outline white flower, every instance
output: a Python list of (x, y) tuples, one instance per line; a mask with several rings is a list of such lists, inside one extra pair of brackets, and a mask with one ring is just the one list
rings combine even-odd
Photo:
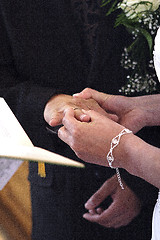
[(131, 19), (135, 18), (139, 18), (147, 11), (156, 11), (158, 8), (160, 4), (160, 0), (142, 0), (144, 1), (138, 0), (123, 0), (121, 4), (119, 6), (125, 13), (127, 17)]

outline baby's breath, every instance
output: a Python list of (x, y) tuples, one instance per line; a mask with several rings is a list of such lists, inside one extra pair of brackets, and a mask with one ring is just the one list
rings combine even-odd
[[(111, 7), (107, 15), (120, 8), (120, 5), (124, 4), (123, 5), (121, 12), (117, 17), (115, 24), (115, 26), (124, 25), (128, 31), (131, 35), (133, 41), (131, 45), (124, 48), (122, 55), (121, 61), (121, 65), (128, 73), (126, 79), (126, 84), (118, 91), (121, 93), (127, 95), (137, 94), (145, 93), (150, 94), (157, 91), (158, 86), (158, 82), (154, 67), (153, 60), (153, 49), (155, 36), (160, 25), (160, 8), (158, 7), (160, 3), (159, 0), (152, 0), (146, 1), (146, 4), (150, 3), (151, 8), (141, 12), (138, 10), (142, 8), (142, 3), (145, 10), (145, 8), (145, 1), (137, 0), (136, 7), (136, 11), (133, 10), (134, 1), (129, 0), (125, 0), (120, 4), (112, 0), (108, 1), (104, 0), (102, 5), (111, 4)], [(153, 10), (155, 5), (156, 5), (156, 10)]]

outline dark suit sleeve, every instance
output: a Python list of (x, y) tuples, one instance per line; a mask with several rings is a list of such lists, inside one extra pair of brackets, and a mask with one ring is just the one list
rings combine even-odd
[[(0, 11), (0, 96), (4, 98), (26, 131), (32, 132), (33, 129), (37, 129), (46, 124), (43, 118), (43, 113), (45, 105), (51, 96), (61, 91), (50, 87), (45, 87), (45, 82), (43, 87), (43, 85), (34, 84), (33, 79), (28, 79), (24, 76), (20, 76), (16, 68), (12, 54), (12, 48), (8, 34), (4, 24), (2, 16)], [(28, 125), (32, 124), (32, 128)]]

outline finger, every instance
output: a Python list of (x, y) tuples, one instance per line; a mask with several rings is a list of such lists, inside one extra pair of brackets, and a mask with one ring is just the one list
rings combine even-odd
[(58, 130), (58, 137), (67, 144), (69, 143), (69, 138), (70, 136), (66, 128), (64, 126), (62, 127)]
[(63, 114), (64, 113), (56, 112), (57, 111), (53, 112), (50, 119), (48, 119), (48, 121), (46, 122), (48, 122), (50, 126), (54, 127), (55, 126), (62, 124)]
[(84, 90), (79, 93), (77, 93), (73, 94), (73, 97), (77, 98), (78, 97), (86, 99), (88, 99), (92, 97), (91, 91), (90, 90), (92, 89), (88, 88), (85, 88)]
[(92, 215), (96, 214), (96, 212), (97, 214), (96, 209), (93, 209), (89, 210), (89, 213)]
[(88, 213), (86, 213), (82, 216), (88, 220), (91, 219), (91, 214), (93, 216), (92, 221), (96, 221), (97, 217), (97, 215), (100, 215), (104, 210), (101, 208), (96, 208), (98, 209), (93, 209), (88, 211)]
[(75, 112), (73, 108), (67, 108), (65, 111), (64, 116), (62, 122), (62, 123), (66, 129), (70, 132), (72, 132), (75, 126), (80, 123), (75, 117)]
[[(94, 108), (91, 106), (87, 106), (90, 107), (88, 108), (92, 110), (93, 109), (103, 115), (106, 116), (112, 120), (116, 122), (118, 122), (119, 119), (117, 115), (109, 113), (106, 112), (105, 109), (103, 109), (97, 102), (97, 104), (96, 106), (94, 102)], [(103, 94), (105, 97), (106, 95), (107, 94), (99, 93), (96, 91), (88, 88), (84, 90), (80, 93), (74, 94), (73, 97), (85, 98), (86, 99), (92, 98), (97, 94), (92, 94), (92, 92), (98, 93), (99, 94)], [(108, 94), (107, 96), (109, 96)], [(89, 105), (89, 103), (87, 104)]]
[(94, 222), (106, 227), (111, 228), (109, 227), (114, 227), (115, 225), (108, 220), (103, 211), (100, 215), (99, 213), (94, 214), (86, 213), (83, 215), (83, 219), (84, 218), (89, 221), (92, 222)]
[(86, 202), (85, 207), (87, 209), (92, 209), (97, 207), (101, 203), (109, 196), (113, 193), (114, 189), (112, 186), (112, 182), (111, 185), (109, 180), (107, 181), (106, 181), (96, 193), (92, 195), (90, 199)]
[(74, 116), (75, 114), (76, 119), (82, 122), (89, 122), (90, 120), (90, 116), (84, 113), (83, 113), (82, 109), (78, 108), (75, 108), (74, 110), (75, 112)]
[(81, 93), (74, 94), (73, 97), (77, 97), (86, 98), (84, 99), (92, 98), (99, 103), (100, 106), (104, 105), (103, 104), (106, 100), (106, 99), (110, 97), (111, 95), (100, 92), (97, 91), (90, 88), (88, 88), (84, 89)]
[(103, 118), (105, 117), (107, 120), (108, 116), (107, 118), (108, 115), (105, 115), (105, 116), (102, 114), (94, 110), (83, 110), (85, 109), (82, 110), (84, 114), (88, 115), (90, 117), (90, 121), (94, 121), (100, 118), (100, 117)]
[(82, 216), (87, 220), (93, 222), (95, 222), (103, 226), (108, 227), (113, 227), (113, 228), (117, 227), (120, 223), (120, 222), (124, 220), (124, 218), (125, 217), (121, 216), (125, 214), (119, 212), (116, 206), (116, 204), (112, 203), (109, 208), (105, 210), (104, 210), (100, 208), (96, 209), (96, 214), (92, 214), (91, 216), (90, 212), (88, 213), (86, 213)]
[(100, 208), (97, 208), (96, 210), (97, 214), (100, 214), (98, 215), (102, 214), (103, 211), (104, 213), (104, 209)]
[(118, 116), (114, 114), (108, 113), (102, 108), (101, 108), (99, 104), (96, 105), (95, 104), (93, 109), (91, 105), (90, 110), (94, 110), (94, 111), (99, 113), (100, 114), (101, 114), (106, 117), (107, 117), (112, 120), (116, 122), (118, 122), (119, 118)]
[(117, 220), (113, 222), (107, 221), (108, 220), (104, 218), (104, 221), (100, 220), (102, 221), (98, 220), (101, 218), (100, 215), (101, 214), (96, 214), (92, 215), (88, 213), (86, 213), (83, 215), (83, 219), (84, 218), (89, 221), (92, 222), (96, 223), (107, 228), (116, 228), (114, 229), (124, 226), (125, 226), (130, 222), (126, 222), (128, 221), (122, 223), (121, 219), (117, 219)]
[[(79, 120), (77, 120), (76, 116), (75, 118), (76, 113), (75, 112), (72, 108), (69, 108), (65, 110), (65, 114), (63, 118), (62, 123), (69, 132), (72, 133), (76, 128), (80, 127), (80, 123), (81, 124)], [(97, 119), (102, 116), (102, 115), (92, 110), (87, 111), (82, 109), (82, 113), (84, 113), (81, 115), (91, 120), (92, 121), (96, 119)]]
[(89, 221), (91, 222), (95, 222), (98, 223), (98, 220), (99, 214), (95, 213), (97, 214), (84, 213), (86, 214), (83, 214), (83, 218), (84, 218)]
[(83, 217), (89, 221), (98, 223), (98, 224), (108, 227), (114, 227), (115, 223), (120, 221), (115, 219), (119, 218), (119, 214), (116, 210), (115, 212), (115, 206), (111, 206), (113, 207), (110, 207), (106, 210), (105, 210), (100, 213), (99, 213), (92, 215), (88, 213), (84, 214)]
[[(50, 119), (49, 119), (46, 121), (50, 124), (49, 125), (53, 127), (58, 125), (62, 124), (62, 120), (64, 115), (64, 113), (67, 109), (69, 108), (65, 109), (64, 112), (56, 112), (58, 111), (53, 112)], [(84, 122), (88, 122), (90, 121), (90, 117), (86, 114), (84, 114), (80, 108), (75, 108), (75, 116), (77, 120)]]
[[(84, 109), (87, 110), (93, 110), (111, 119), (112, 119), (112, 120), (117, 122), (118, 120), (118, 116), (117, 115), (106, 112), (97, 102), (95, 105), (95, 100), (92, 99), (92, 101), (90, 100), (91, 101), (87, 104), (89, 109)], [(93, 105), (92, 103), (93, 100)]]

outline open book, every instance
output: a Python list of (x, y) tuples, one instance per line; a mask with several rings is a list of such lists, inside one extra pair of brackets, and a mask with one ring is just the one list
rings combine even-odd
[(4, 189), (3, 188), (17, 170), (23, 161), (28, 161), (43, 162), (51, 164), (61, 165), (75, 167), (84, 167), (83, 164), (72, 160), (57, 154), (41, 148), (33, 146), (31, 141), (12, 112), (11, 110), (3, 98), (0, 98), (0, 190)]

